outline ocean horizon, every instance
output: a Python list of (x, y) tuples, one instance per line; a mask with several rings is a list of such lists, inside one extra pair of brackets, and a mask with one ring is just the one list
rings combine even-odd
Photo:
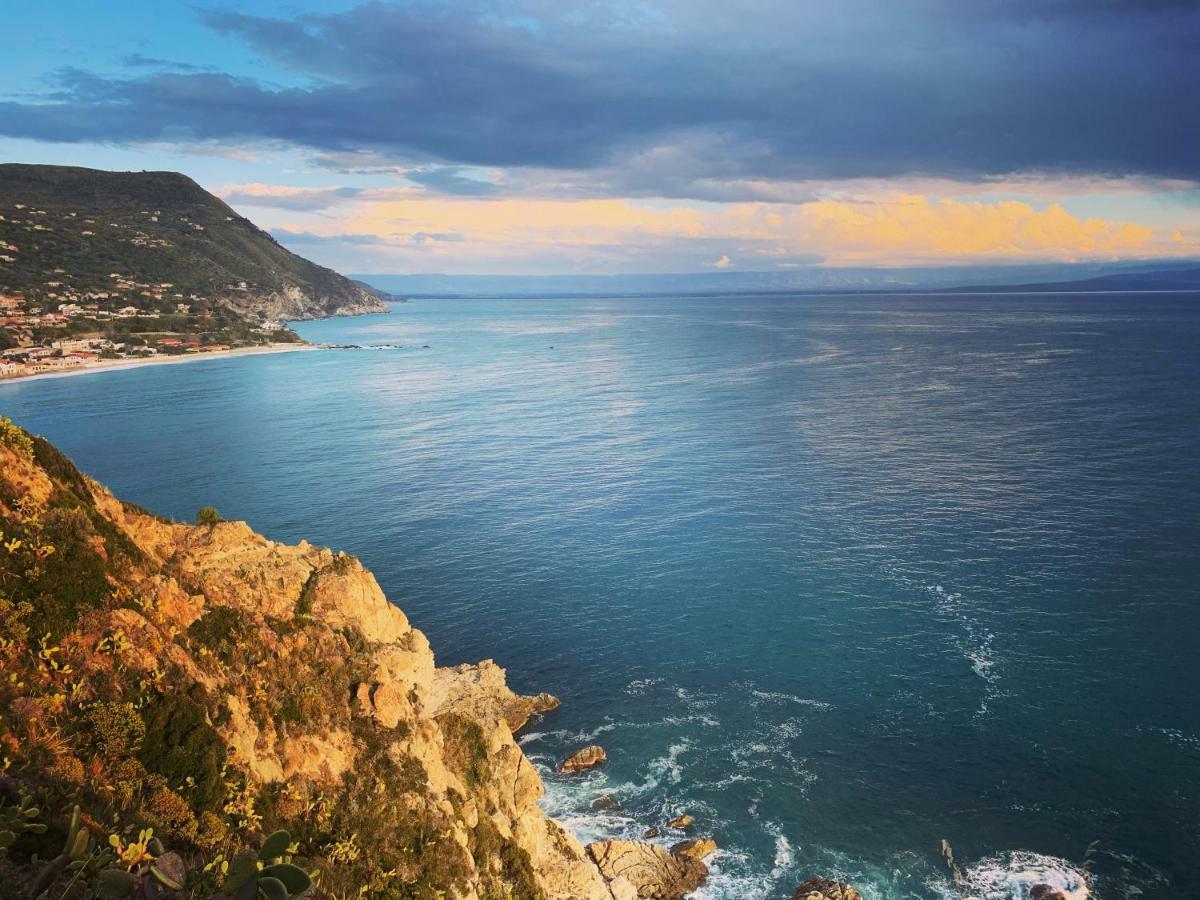
[[(783, 898), (815, 871), (846, 880), (873, 900), (957, 897), (942, 841), (982, 900), (1025, 898), (1034, 883), (1051, 883), (1074, 900), (1090, 878), (1093, 897), (1186, 900), (1200, 896), (1200, 654), (1200, 294), (748, 295), (414, 300), (377, 315), (295, 323), (304, 339), (345, 349), (223, 358), (0, 386), (0, 413), (50, 440), (119, 496), (183, 521), (207, 504), (279, 541), (309, 540), (357, 555), (435, 648), (440, 666), (496, 658), (516, 691), (556, 693), (564, 704), (519, 737), (547, 784), (543, 807), (583, 839), (641, 836), (649, 825), (690, 813), (720, 845), (699, 898)], [(589, 742), (605, 746), (608, 766), (573, 779), (553, 771), (563, 756)]]

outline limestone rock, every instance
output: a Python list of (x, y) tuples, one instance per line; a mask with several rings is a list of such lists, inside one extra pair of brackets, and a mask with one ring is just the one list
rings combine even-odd
[(696, 859), (703, 859), (718, 849), (716, 842), (709, 838), (695, 838), (676, 843), (669, 849), (672, 854), (692, 857)]
[(809, 879), (800, 885), (793, 894), (792, 900), (862, 900), (862, 895), (854, 888), (838, 881), (818, 876)]
[(684, 814), (670, 820), (668, 824), (671, 828), (679, 830), (684, 830), (688, 829), (694, 825), (695, 821), (694, 817), (688, 814)]
[(588, 853), (606, 879), (624, 878), (634, 886), (638, 897), (656, 900), (677, 900), (698, 889), (707, 879), (708, 870), (704, 863), (690, 856), (678, 856), (657, 845), (636, 841), (610, 840), (595, 842), (587, 846)]
[(519, 732), (533, 715), (546, 713), (559, 707), (559, 700), (551, 694), (524, 696), (516, 694), (508, 688), (504, 669), (490, 659), (477, 664), (438, 669), (434, 677), (431, 701), (435, 715), (448, 711), (462, 712), (479, 721), (503, 720), (514, 734)]
[(599, 745), (591, 745), (580, 750), (569, 756), (559, 767), (560, 772), (570, 773), (588, 770), (603, 764), (607, 759), (605, 751)]

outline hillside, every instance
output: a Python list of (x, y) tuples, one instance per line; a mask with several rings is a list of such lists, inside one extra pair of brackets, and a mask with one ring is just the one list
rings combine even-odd
[[(20, 294), (30, 301), (55, 306), (69, 296), (120, 294), (113, 301), (143, 310), (174, 312), (179, 303), (233, 308), (253, 320), (304, 319), (387, 311), (380, 295), (282, 248), (271, 236), (182, 174), (171, 172), (113, 172), (62, 166), (0, 164), (0, 294)], [(119, 289), (118, 282), (135, 286)], [(100, 305), (112, 306), (104, 296)]]
[[(503, 900), (624, 900), (683, 897), (706, 880), (704, 857), (717, 847), (707, 839), (581, 843), (539, 809), (542, 781), (512, 736), (531, 718), (557, 706), (553, 696), (516, 696), (495, 662), (438, 669), (427, 641), (355, 558), (306, 544), (283, 546), (205, 510), (198, 526), (169, 522), (113, 497), (49, 444), (0, 418), (0, 787), (0, 897), (75, 898), (98, 896), (283, 898), (291, 896)], [(817, 878), (795, 896), (859, 900), (851, 889)], [(563, 764), (566, 771), (599, 749), (590, 747)]]
[(981, 286), (958, 288), (956, 292), (978, 291), (996, 293), (1034, 293), (1045, 292), (1068, 293), (1109, 292), (1194, 291), (1200, 291), (1200, 267), (1176, 267), (1115, 273), (1087, 278), (1065, 281), (1040, 282), (998, 286)]

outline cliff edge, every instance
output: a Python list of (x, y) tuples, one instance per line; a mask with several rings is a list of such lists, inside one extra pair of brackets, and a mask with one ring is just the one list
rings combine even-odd
[[(495, 662), (439, 669), (427, 641), (355, 558), (302, 542), (294, 547), (268, 540), (240, 521), (190, 525), (167, 521), (113, 497), (47, 442), (0, 419), (0, 837), (0, 894), (22, 896), (34, 878), (38, 860), (52, 859), (70, 836), (70, 810), (78, 804), (82, 826), (123, 854), (149, 829), (186, 869), (186, 880), (167, 888), (147, 877), (157, 896), (210, 896), (221, 889), (222, 871), (240, 850), (258, 847), (275, 828), (289, 831), (288, 860), (313, 875), (312, 896), (630, 900), (636, 889), (620, 876), (608, 881), (578, 841), (538, 808), (543, 782), (512, 736), (530, 716), (553, 706), (553, 697), (522, 698), (509, 690)], [(73, 868), (67, 862), (49, 897), (91, 896), (101, 877), (87, 861)]]

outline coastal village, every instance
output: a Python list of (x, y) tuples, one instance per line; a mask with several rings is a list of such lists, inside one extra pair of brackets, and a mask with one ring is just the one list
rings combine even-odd
[[(101, 360), (144, 359), (159, 356), (218, 352), (278, 340), (284, 324), (268, 321), (250, 329), (253, 336), (260, 336), (265, 340), (244, 339), (220, 340), (203, 331), (163, 331), (163, 315), (155, 310), (121, 304), (130, 289), (160, 301), (172, 287), (169, 283), (149, 284), (134, 281), (114, 272), (114, 291), (74, 293), (60, 281), (48, 281), (46, 294), (34, 301), (19, 293), (0, 293), (0, 339), (6, 346), (0, 353), (0, 379), (78, 368)], [(196, 319), (200, 328), (212, 318), (212, 310), (201, 297), (175, 293), (174, 318)]]
[[(96, 272), (93, 259), (74, 253), (63, 255), (78, 262), (40, 271), (38, 279), (30, 279), (28, 265), (22, 270), (22, 257), (33, 244), (43, 245), (49, 237), (67, 237), (73, 244), (86, 243), (105, 227), (118, 233), (120, 242), (138, 253), (148, 248), (170, 248), (171, 242), (123, 222), (103, 222), (75, 211), (56, 214), (19, 202), (0, 206), (0, 380), (63, 371), (121, 360), (145, 360), (158, 357), (219, 352), (280, 342), (299, 342), (299, 338), (282, 323), (267, 319), (251, 320), (222, 299), (254, 290), (245, 281), (229, 284), (207, 296), (166, 281), (153, 281), (127, 271)], [(182, 215), (174, 227), (201, 232), (205, 226)], [(141, 210), (148, 226), (161, 222), (161, 210)]]

